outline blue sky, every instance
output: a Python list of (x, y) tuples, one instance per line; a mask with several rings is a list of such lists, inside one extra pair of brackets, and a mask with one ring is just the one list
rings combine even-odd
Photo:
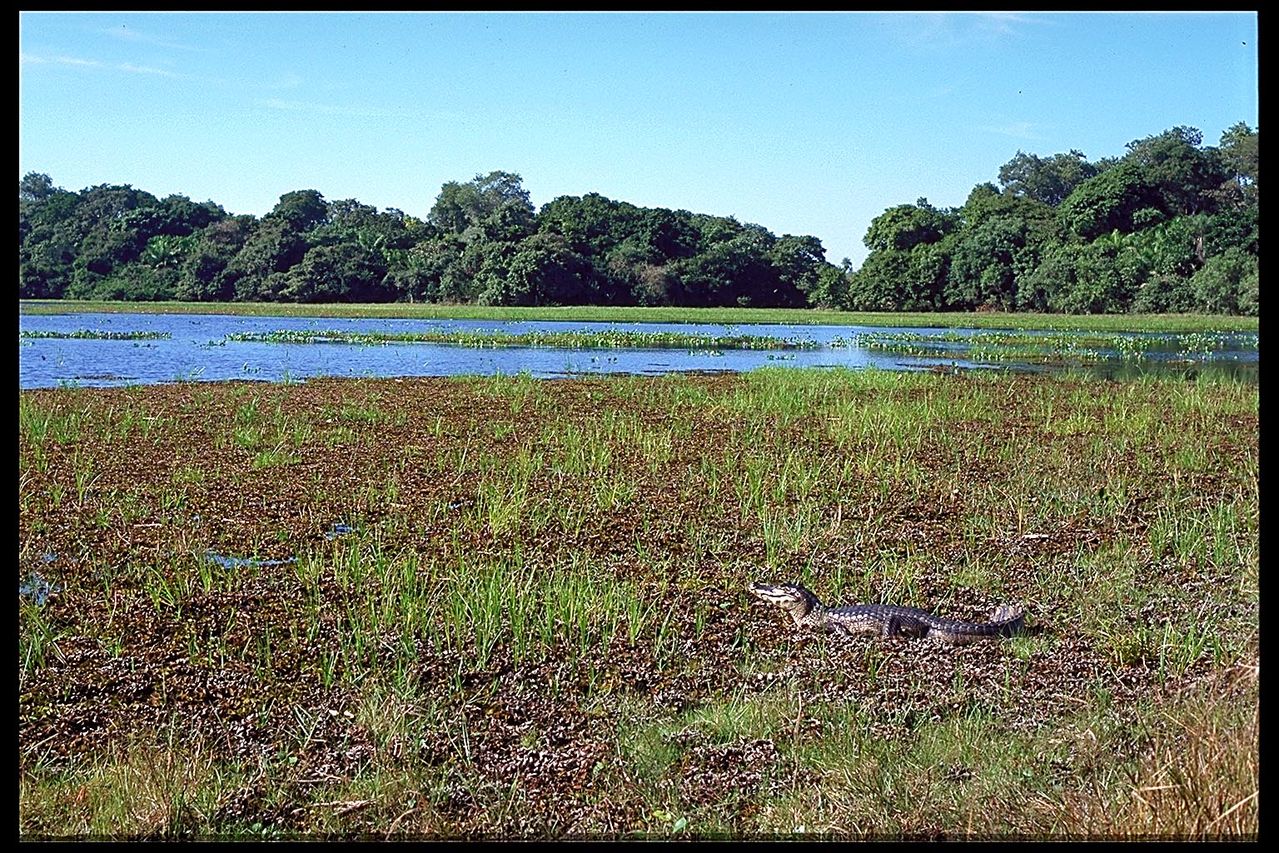
[(1257, 15), (1250, 12), (1182, 14), (77, 14), (23, 13), (20, 17), (20, 175), (41, 171), (70, 191), (108, 182), (217, 202), (233, 213), (266, 214), (284, 192), (305, 188), (425, 218), (443, 183), (500, 169), (519, 173), (535, 204), (591, 192), (635, 204), (735, 217), (781, 233), (816, 235), (832, 261), (865, 259), (862, 239), (872, 219), (889, 207), (925, 197), (938, 206), (957, 206), (1019, 151), (1045, 156), (1078, 148), (1090, 159), (1122, 155), (1128, 142), (1180, 125), (1198, 127), (1209, 145), (1238, 120), (1258, 127)]

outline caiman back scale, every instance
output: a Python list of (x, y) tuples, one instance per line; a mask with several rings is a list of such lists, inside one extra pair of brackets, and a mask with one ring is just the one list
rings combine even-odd
[(940, 618), (922, 609), (897, 605), (861, 604), (830, 608), (822, 604), (815, 594), (799, 584), (772, 584), (756, 582), (749, 587), (750, 592), (762, 600), (781, 607), (791, 615), (797, 626), (847, 635), (869, 634), (887, 637), (925, 637), (935, 642), (950, 645), (963, 645), (985, 637), (1011, 636), (1021, 631), (1024, 624), (1024, 613), (1021, 608), (1005, 605), (996, 609), (988, 623), (971, 623)]

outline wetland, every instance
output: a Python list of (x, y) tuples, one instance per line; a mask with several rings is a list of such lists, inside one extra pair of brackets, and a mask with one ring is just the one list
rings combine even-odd
[[(887, 370), (974, 369), (1045, 373), (1078, 372), (1108, 377), (1213, 373), (1256, 382), (1259, 369), (1259, 339), (1254, 318), (1218, 318), (1218, 329), (1167, 317), (1150, 324), (1159, 331), (1139, 331), (1113, 318), (1018, 318), (1018, 327), (992, 327), (979, 315), (965, 315), (955, 328), (956, 316), (926, 315), (894, 321), (894, 315), (868, 315), (818, 323), (801, 312), (638, 312), (643, 309), (590, 310), (576, 320), (555, 309), (534, 309), (522, 313), (457, 311), (454, 316), (387, 316), (360, 305), (340, 316), (173, 313), (105, 310), (98, 307), (45, 314), (37, 303), (19, 316), (19, 387), (118, 386), (190, 380), (294, 381), (320, 376), (358, 378), (525, 373), (540, 378), (622, 374), (656, 375), (675, 372), (743, 372), (776, 365), (816, 368), (875, 368)], [(735, 317), (760, 318), (763, 322), (733, 323)]]
[[(19, 393), (19, 828), (24, 837), (412, 838), (786, 837), (1239, 837), (1257, 833), (1258, 386), (1233, 378), (1145, 375), (1125, 382), (1091, 375), (763, 367), (742, 373), (584, 376), (417, 376), (30, 388)], [(955, 648), (908, 641), (804, 635), (746, 592), (753, 580), (799, 580), (832, 605), (860, 601), (918, 605), (953, 618), (982, 620), (999, 603), (1023, 604), (1031, 629), (1022, 637)], [(333, 346), (256, 343), (297, 352)], [(76, 341), (104, 347), (165, 341)]]

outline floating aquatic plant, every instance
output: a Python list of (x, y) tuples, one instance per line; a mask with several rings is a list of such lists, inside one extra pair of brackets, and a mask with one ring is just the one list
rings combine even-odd
[(709, 335), (669, 332), (652, 332), (625, 330), (558, 332), (537, 331), (514, 334), (491, 331), (438, 331), (394, 333), (388, 332), (355, 332), (332, 330), (276, 330), (269, 332), (242, 332), (226, 336), (226, 341), (259, 343), (384, 345), (424, 343), (476, 347), (540, 347), (555, 348), (736, 350), (749, 349), (817, 349), (821, 344), (806, 339), (743, 335)]
[(23, 330), (19, 332), (19, 338), (38, 339), (80, 339), (103, 340), (148, 340), (171, 339), (171, 332), (134, 330), (130, 331), (117, 331), (85, 329), (70, 332), (46, 330)]
[(1057, 333), (1031, 334), (1020, 332), (987, 332), (969, 333), (949, 331), (941, 334), (925, 334), (912, 332), (864, 333), (856, 336), (856, 343), (861, 347), (919, 357), (960, 356), (968, 360), (988, 362), (1014, 361), (1091, 363), (1110, 361), (1140, 361), (1153, 358), (1156, 354), (1179, 356), (1183, 358), (1204, 357), (1212, 353), (1241, 346), (1233, 336), (1204, 333), (1154, 335)]

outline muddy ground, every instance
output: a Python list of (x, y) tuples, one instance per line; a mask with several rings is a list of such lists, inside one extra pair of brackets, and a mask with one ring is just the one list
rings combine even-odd
[[(1227, 696), (1240, 690), (1229, 667), (1205, 655), (1173, 675), (1148, 648), (1121, 652), (1074, 618), (1091, 605), (1077, 591), (1045, 596), (1045, 572), (1065, 571), (1082, 549), (1097, 553), (1153, 523), (1152, 497), (1134, 492), (1124, 510), (1104, 516), (1061, 515), (1039, 528), (983, 537), (964, 536), (965, 490), (1013, 476), (974, 448), (1039, 439), (1083, 450), (1087, 436), (1047, 434), (1034, 414), (1017, 407), (1037, 394), (1027, 378), (1009, 380), (1007, 416), (912, 455), (912, 465), (938, 473), (938, 488), (876, 503), (832, 495), (819, 545), (780, 558), (771, 570), (757, 518), (697, 491), (689, 473), (711, 449), (812, 447), (823, 436), (810, 419), (744, 419), (719, 406), (667, 406), (602, 380), (543, 381), (525, 402), (485, 384), (442, 379), (319, 381), (290, 385), (239, 383), (23, 392), (25, 400), (62, 415), (81, 413), (78, 433), (42, 444), (40, 465), (28, 436), (20, 441), (19, 577), (48, 579), (53, 593), (37, 611), (57, 643), (19, 677), (19, 774), (45, 774), (147, 744), (243, 768), (243, 778), (201, 822), (214, 831), (263, 825), (285, 831), (312, 832), (322, 792), (388, 766), (434, 769), (439, 786), (402, 815), (350, 798), (338, 821), (342, 833), (385, 833), (395, 817), (427, 834), (600, 835), (651, 827), (654, 793), (746, 832), (770, 798), (814, 782), (814, 770), (784, 746), (832, 736), (832, 707), (852, 715), (869, 737), (908, 740), (922, 725), (977, 713), (1017, 738), (1068, 725), (1102, 691), (1119, 717), (1190, 692)], [(636, 583), (667, 612), (671, 654), (657, 655), (652, 630), (630, 643), (623, 633), (583, 658), (568, 644), (518, 661), (505, 642), (480, 666), (470, 652), (422, 632), (408, 654), (394, 630), (372, 639), (369, 656), (323, 677), (341, 647), (342, 612), (372, 594), (324, 573), (318, 626), (299, 604), (309, 593), (289, 559), (338, 554), (353, 538), (375, 533), (385, 552), (413, 551), (426, 564), (447, 565), (459, 555), (519, 555), (530, 573), (574, 555), (620, 582)], [(1031, 634), (1015, 649), (1001, 640), (957, 648), (920, 642), (798, 634), (782, 615), (747, 595), (747, 583), (806, 575), (819, 586), (839, 569), (867, 568), (881, 551), (916, 555), (913, 605), (939, 607), (952, 618), (981, 620), (1007, 598), (1028, 608)], [(494, 472), (455, 465), (461, 457), (507, 460), (546, 441), (548, 419), (588, 427), (609, 411), (625, 413), (647, 428), (675, 435), (669, 458), (653, 463), (638, 446), (613, 445), (610, 466), (632, 478), (635, 497), (618, 507), (584, 509), (576, 529), (553, 520), (534, 533), (518, 526), (496, 533), (485, 521), (481, 483)], [(785, 735), (717, 739), (695, 725), (664, 734), (677, 758), (651, 777), (640, 780), (621, 734), (636, 717), (669, 722), (725, 700), (777, 695), (800, 703)], [(1239, 583), (1217, 567), (1151, 555), (1138, 569), (1159, 593), (1111, 621), (1130, 630), (1177, 623), (1188, 600), (1210, 607), (1221, 585)], [(414, 690), (382, 710), (422, 724), (399, 730), (370, 721), (370, 689), (398, 661)], [(196, 583), (158, 604), (159, 576), (190, 575), (205, 552), (247, 560), (206, 589)], [(1256, 459), (1256, 413), (1213, 428), (1214, 459)], [(250, 399), (262, 421), (310, 427), (264, 462), (273, 440), (233, 440)], [(547, 465), (530, 484), (549, 505), (583, 502), (591, 484)], [(1207, 500), (1236, 487), (1223, 470), (1188, 474), (1189, 489)], [(989, 588), (952, 582), (957, 565), (982, 561), (994, 567), (999, 581)], [(747, 379), (711, 376), (686, 379), (712, 400), (731, 396)], [(1068, 778), (1082, 778), (1106, 756), (1043, 757)], [(1256, 612), (1233, 598), (1223, 619), (1255, 627)], [(483, 792), (504, 791), (518, 803), (499, 819)], [(958, 762), (936, 772), (961, 784), (968, 770)], [(858, 533), (874, 513), (874, 543)], [(130, 411), (130, 430), (107, 431)]]

